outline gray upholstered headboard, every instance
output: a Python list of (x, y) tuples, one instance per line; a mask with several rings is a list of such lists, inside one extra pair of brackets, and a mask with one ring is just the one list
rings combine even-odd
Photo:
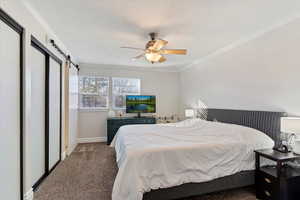
[(278, 144), (280, 137), (280, 119), (282, 116), (286, 116), (286, 113), (282, 112), (277, 112), (255, 111), (235, 110), (217, 109), (207, 109), (207, 120), (211, 121), (216, 120), (220, 122), (230, 123), (250, 127), (261, 131), (267, 134), (268, 135)]

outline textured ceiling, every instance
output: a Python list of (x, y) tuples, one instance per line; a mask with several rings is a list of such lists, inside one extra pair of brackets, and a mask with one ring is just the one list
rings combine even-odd
[[(300, 10), (300, 0), (197, 0), (93, 0), (26, 0), (42, 17), (80, 62), (86, 63), (120, 65), (157, 68), (155, 67), (164, 67), (177, 69), (183, 66), (194, 63), (235, 42), (244, 39), (286, 19), (299, 14)], [(120, 46), (128, 46), (144, 48), (145, 44), (149, 39), (148, 32), (157, 32), (160, 38), (170, 41), (166, 48), (188, 48), (188, 56), (168, 55), (165, 63), (151, 65), (144, 58), (133, 62), (130, 58), (139, 54), (138, 50), (120, 49)]]

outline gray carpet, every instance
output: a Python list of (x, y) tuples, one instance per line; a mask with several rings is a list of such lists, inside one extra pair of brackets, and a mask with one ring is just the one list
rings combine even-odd
[[(114, 150), (103, 143), (96, 143), (94, 144), (82, 144), (78, 145), (74, 152), (64, 161), (60, 163), (50, 176), (42, 183), (34, 195), (34, 200), (111, 200), (111, 193), (115, 176), (117, 172), (117, 167), (115, 161), (115, 155)], [(244, 188), (241, 189), (217, 193), (203, 196), (183, 199), (186, 200), (256, 200), (253, 188)]]

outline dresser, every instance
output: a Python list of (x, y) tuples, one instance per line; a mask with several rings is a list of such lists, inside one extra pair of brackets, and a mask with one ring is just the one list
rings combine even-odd
[(130, 117), (124, 118), (119, 117), (116, 117), (112, 118), (108, 118), (107, 121), (107, 144), (110, 145), (115, 135), (120, 127), (125, 125), (144, 124), (156, 124), (156, 119), (151, 117), (143, 117), (139, 118), (135, 117)]

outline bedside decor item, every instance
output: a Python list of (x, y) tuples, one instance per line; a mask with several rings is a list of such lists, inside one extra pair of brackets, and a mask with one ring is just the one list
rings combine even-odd
[(300, 140), (298, 139), (294, 141), (293, 152), (296, 154), (300, 155)]
[(124, 114), (123, 111), (117, 111), (117, 117), (123, 117)]
[(174, 123), (178, 122), (179, 120), (177, 116), (175, 115), (170, 115), (172, 116), (157, 117), (157, 123), (159, 124)]
[(116, 114), (115, 111), (114, 111), (110, 109), (108, 113), (108, 117), (110, 118), (115, 117)]
[(194, 110), (192, 109), (186, 109), (185, 112), (185, 117), (188, 118), (194, 118), (195, 114)]
[(288, 134), (287, 140), (285, 146), (286, 144), (286, 148), (289, 150), (293, 149), (293, 152), (297, 154), (300, 154), (300, 140), (299, 142), (300, 136), (300, 118), (296, 117), (282, 117), (281, 120), (281, 132), (287, 134)]

